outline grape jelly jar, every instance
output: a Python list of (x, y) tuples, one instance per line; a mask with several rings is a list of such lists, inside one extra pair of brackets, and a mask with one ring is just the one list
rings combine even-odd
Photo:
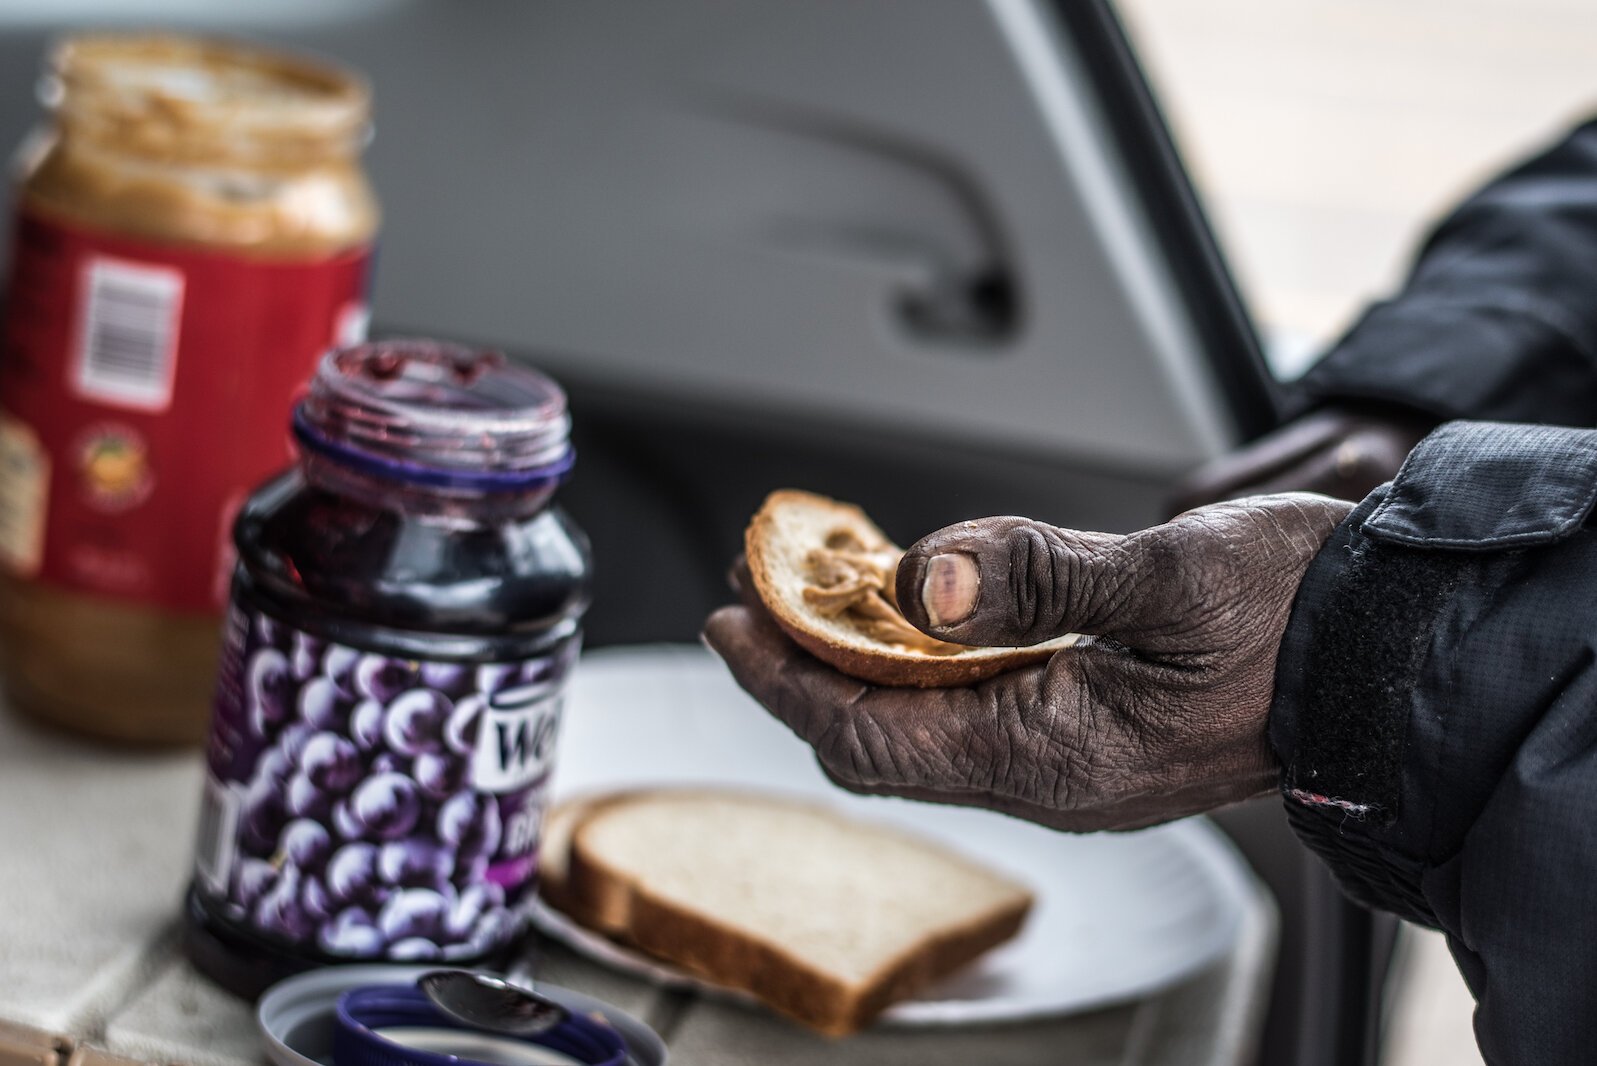
[(427, 341), (394, 341), (346, 348), (326, 355), (293, 418), (300, 462), (247, 500), (233, 530), (238, 553), (207, 752), (208, 766), (194, 874), (186, 909), (186, 947), (196, 966), (237, 993), (253, 996), (276, 979), (311, 966), (358, 960), (495, 962), (521, 930), (536, 879), (538, 837), (566, 678), (577, 653), (591, 570), (587, 540), (551, 499), (572, 463), (565, 397), (553, 382), (500, 356)]

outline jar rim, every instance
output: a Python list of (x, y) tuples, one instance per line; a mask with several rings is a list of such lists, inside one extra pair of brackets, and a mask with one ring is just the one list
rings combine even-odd
[(270, 162), (285, 155), (357, 152), (370, 137), (370, 85), (356, 72), (329, 60), (221, 37), (160, 33), (91, 32), (62, 37), (49, 51), (39, 92), (42, 103), (68, 120), (107, 132), (130, 148), (174, 158), (237, 156)]
[(307, 395), (294, 412), (294, 430), (302, 445), (324, 456), (388, 477), (434, 486), (489, 490), (523, 489), (563, 478), (573, 463), (566, 395), (552, 379), (495, 351), (417, 337), (371, 342), (333, 350), (321, 359)]

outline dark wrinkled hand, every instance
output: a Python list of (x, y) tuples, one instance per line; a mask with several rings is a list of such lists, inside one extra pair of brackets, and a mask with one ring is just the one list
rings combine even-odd
[[(1299, 581), (1309, 562), (1352, 505), (1313, 495), (1283, 495), (1212, 506), (1130, 536), (1069, 531), (1018, 518), (991, 518), (949, 527), (920, 540), (905, 556), (898, 573), (898, 598), (911, 622), (935, 637), (977, 645), (1023, 645), (1078, 631), (1098, 638), (1056, 654), (1050, 660), (965, 689), (881, 689), (841, 675), (792, 644), (759, 607), (724, 607), (709, 618), (704, 636), (745, 689), (814, 748), (823, 771), (851, 791), (990, 808), (1071, 831), (1137, 828), (1237, 801), (1274, 788), (1280, 771), (1265, 739), (1276, 654)], [(944, 622), (931, 625), (928, 605)]]
[(1324, 408), (1296, 420), (1229, 455), (1217, 459), (1187, 476), (1172, 494), (1172, 514), (1209, 503), (1246, 496), (1298, 491), (1315, 492), (1355, 501), (1392, 478), (1411, 449), (1437, 425), (1436, 420), (1397, 409)]

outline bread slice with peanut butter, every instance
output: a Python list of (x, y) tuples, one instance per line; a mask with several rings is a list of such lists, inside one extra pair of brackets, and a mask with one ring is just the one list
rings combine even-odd
[(1046, 658), (1080, 639), (1073, 635), (1026, 648), (977, 648), (934, 640), (908, 623), (896, 607), (895, 572), (903, 553), (858, 507), (801, 490), (780, 490), (770, 494), (745, 531), (745, 550), (756, 593), (780, 626), (804, 649), (848, 675), (881, 685), (905, 687), (951, 687), (967, 685)]

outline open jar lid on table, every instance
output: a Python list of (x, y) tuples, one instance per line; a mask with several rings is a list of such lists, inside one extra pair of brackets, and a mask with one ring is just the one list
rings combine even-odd
[[(261, 997), (256, 1011), (267, 1060), (275, 1066), (350, 1066), (336, 1057), (340, 998), (352, 991), (387, 986), (401, 993), (414, 989), (416, 979), (436, 966), (357, 965), (330, 967), (301, 974), (276, 984)], [(584, 1058), (496, 1033), (428, 1025), (375, 1025), (371, 1031), (383, 1037), (398, 1062), (404, 1059), (408, 1048), (417, 1064), (435, 1063), (442, 1057), (452, 1057), (464, 1066), (480, 1062), (497, 1066), (588, 1066)], [(644, 1022), (594, 997), (539, 982), (538, 993), (561, 1004), (592, 1028), (605, 1028), (619, 1035), (624, 1047), (624, 1066), (664, 1066), (668, 1059), (664, 1042)], [(595, 1054), (606, 1054), (594, 1040)]]

